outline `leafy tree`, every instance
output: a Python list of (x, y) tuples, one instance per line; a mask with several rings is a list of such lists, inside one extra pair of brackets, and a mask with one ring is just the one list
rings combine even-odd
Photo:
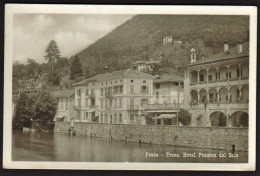
[(56, 99), (47, 91), (44, 90), (40, 92), (37, 95), (38, 98), (37, 98), (33, 107), (34, 117), (33, 115), (33, 120), (44, 122), (51, 121), (54, 119), (55, 114), (57, 110), (57, 104), (58, 106)]
[(178, 112), (178, 118), (181, 123), (185, 126), (186, 126), (190, 125), (191, 121), (191, 113), (187, 110), (183, 109), (179, 109), (181, 110)]
[(13, 122), (13, 129), (21, 130), (24, 127), (31, 127), (31, 119), (33, 116), (33, 112), (32, 107), (34, 103), (35, 98), (30, 98), (27, 94), (23, 93), (21, 93), (17, 101), (15, 108), (15, 110), (14, 114), (15, 114)]
[(52, 72), (53, 70), (53, 66), (54, 62), (55, 62), (60, 59), (61, 55), (60, 57), (60, 51), (55, 40), (51, 40), (48, 45), (47, 49), (44, 51), (47, 53), (46, 56), (44, 56), (47, 61), (48, 59), (48, 62), (51, 62), (52, 66)]
[(71, 79), (74, 80), (76, 76), (81, 76), (83, 72), (82, 67), (82, 65), (77, 55), (76, 55), (73, 60), (71, 66)]
[(37, 98), (33, 107), (33, 113), (34, 111), (33, 120), (40, 124), (38, 124), (40, 128), (41, 129), (52, 131), (54, 127), (54, 125), (53, 120), (56, 113), (58, 104), (55, 98), (47, 91), (42, 91), (37, 94)]

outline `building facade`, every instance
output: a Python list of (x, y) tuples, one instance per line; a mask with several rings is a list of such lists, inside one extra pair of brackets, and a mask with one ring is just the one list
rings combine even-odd
[(153, 95), (153, 76), (134, 70), (128, 69), (126, 70), (115, 71), (111, 73), (100, 74), (77, 83), (73, 84), (75, 88), (75, 106), (76, 116), (75, 120), (83, 122), (91, 122), (125, 124), (145, 124), (144, 113), (144, 106), (150, 103)]
[(171, 124), (177, 125), (177, 113), (180, 108), (183, 108), (184, 101), (183, 86), (183, 78), (174, 76), (175, 75), (165, 75), (159, 78), (155, 78), (153, 81), (153, 95), (152, 99), (151, 104), (148, 104), (145, 109), (145, 112), (148, 113), (153, 116), (154, 121), (156, 125), (173, 125)]
[(191, 50), (191, 63), (185, 67), (184, 90), (184, 100), (185, 108), (189, 109), (192, 114), (192, 126), (211, 126), (234, 127), (244, 127), (248, 126), (248, 113), (249, 91), (249, 44), (239, 42), (237, 46), (229, 49), (228, 42), (224, 42), (224, 51), (210, 57), (204, 57), (198, 60), (194, 49)]
[(69, 122), (73, 119), (74, 119), (75, 114), (74, 109), (75, 98), (74, 97), (74, 90), (57, 90), (59, 91), (54, 91), (50, 93), (56, 98), (56, 99), (58, 103), (58, 106), (56, 114), (54, 118), (54, 121), (64, 121)]

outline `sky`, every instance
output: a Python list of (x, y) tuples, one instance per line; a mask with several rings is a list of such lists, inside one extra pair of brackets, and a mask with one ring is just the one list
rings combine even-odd
[(13, 45), (14, 62), (18, 61), (20, 63), (26, 63), (27, 58), (33, 59), (39, 63), (45, 62), (44, 59), (45, 51), (47, 47), (49, 42), (54, 39), (57, 43), (63, 57), (69, 57), (76, 54), (107, 34), (108, 33), (131, 18), (134, 15), (98, 15), (89, 14), (85, 15), (71, 14), (15, 14), (13, 22)]

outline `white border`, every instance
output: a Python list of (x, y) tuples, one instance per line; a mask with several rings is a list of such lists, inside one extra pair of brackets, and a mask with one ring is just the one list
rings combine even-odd
[[(256, 73), (257, 31), (257, 7), (251, 6), (169, 6), (160, 6), (144, 5), (140, 6), (112, 5), (51, 5), (7, 4), (5, 7), (5, 42), (4, 85), (4, 121), (3, 154), (3, 168), (16, 169), (81, 169), (85, 170), (90, 169), (115, 170), (205, 170), (242, 171), (251, 171), (255, 170), (256, 120)], [(13, 42), (12, 38), (13, 34), (13, 13), (33, 13), (86, 14), (164, 14), (215, 15), (250, 15), (250, 62), (249, 71), (250, 75), (249, 92), (249, 108), (250, 106), (249, 117), (249, 160), (247, 164), (205, 163), (132, 163), (124, 162), (120, 163), (90, 162), (19, 162), (11, 160), (11, 126), (12, 98), (12, 70), (13, 48)]]

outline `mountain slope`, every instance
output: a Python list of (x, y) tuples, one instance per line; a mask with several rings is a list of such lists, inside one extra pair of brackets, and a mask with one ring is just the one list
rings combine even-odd
[[(132, 18), (90, 46), (78, 53), (78, 56), (84, 66), (86, 76), (89, 76), (104, 72), (103, 67), (107, 66), (111, 71), (121, 69), (129, 68), (135, 59), (156, 59), (160, 56), (167, 59), (175, 64), (177, 67), (188, 63), (190, 58), (189, 54), (192, 47), (196, 49), (198, 56), (203, 55), (210, 55), (222, 50), (224, 40), (228, 40), (231, 46), (236, 44), (238, 40), (245, 42), (249, 40), (249, 18), (246, 16), (199, 16), (177, 15), (137, 15)], [(179, 48), (172, 45), (163, 45), (163, 36), (172, 36), (174, 40), (181, 40), (183, 43)]]

